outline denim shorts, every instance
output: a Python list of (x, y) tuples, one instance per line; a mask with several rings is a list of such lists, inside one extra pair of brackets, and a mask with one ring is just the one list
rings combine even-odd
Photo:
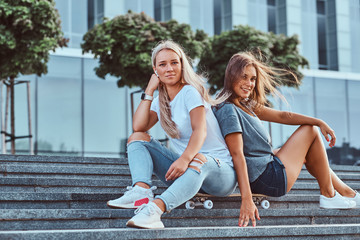
[(285, 195), (287, 191), (287, 178), (285, 168), (281, 161), (277, 156), (273, 156), (274, 160), (268, 164), (265, 170), (254, 182), (250, 183), (252, 193), (263, 194), (268, 196), (279, 197)]

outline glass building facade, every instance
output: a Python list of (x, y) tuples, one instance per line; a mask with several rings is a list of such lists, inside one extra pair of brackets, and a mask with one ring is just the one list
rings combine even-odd
[[(137, 88), (117, 88), (116, 79), (108, 76), (106, 80), (97, 78), (93, 69), (99, 63), (89, 54), (82, 55), (80, 47), (83, 35), (96, 24), (101, 23), (103, 17), (111, 18), (120, 14), (124, 14), (130, 9), (135, 12), (144, 12), (160, 22), (175, 18), (178, 22), (191, 24), (193, 30), (202, 29), (211, 36), (231, 29), (235, 25), (243, 24), (252, 26), (260, 30), (289, 35), (297, 34), (301, 42), (300, 51), (310, 62), (310, 69), (303, 71), (305, 76), (299, 89), (282, 87), (282, 91), (289, 103), (280, 102), (271, 98), (275, 108), (305, 114), (323, 119), (334, 129), (337, 136), (336, 146), (328, 151), (330, 162), (340, 164), (355, 164), (360, 162), (360, 141), (357, 137), (360, 133), (360, 67), (359, 63), (360, 53), (360, 0), (350, 0), (339, 1), (331, 0), (208, 0), (56, 0), (56, 5), (61, 16), (63, 32), (70, 40), (68, 48), (60, 49), (51, 55), (48, 65), (48, 74), (40, 77), (32, 75), (18, 78), (31, 81), (31, 96), (33, 140), (36, 154), (46, 154), (88, 156), (109, 156), (116, 157), (126, 153), (126, 139), (132, 133), (131, 122), (130, 96)], [(16, 135), (27, 135), (28, 128), (27, 121), (26, 86), (17, 85), (15, 91)], [(264, 123), (271, 133), (274, 147), (280, 147), (297, 127)], [(18, 139), (16, 143), (17, 153), (26, 154), (29, 149), (28, 139)], [(165, 136), (158, 124), (150, 133), (156, 138), (163, 139)], [(139, 103), (140, 93), (134, 93), (135, 107)]]

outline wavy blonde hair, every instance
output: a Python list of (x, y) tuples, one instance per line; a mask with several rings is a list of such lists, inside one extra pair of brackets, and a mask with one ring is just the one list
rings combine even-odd
[(225, 101), (229, 101), (239, 105), (239, 103), (233, 101), (237, 98), (233, 90), (234, 83), (238, 81), (243, 74), (246, 67), (250, 65), (254, 66), (257, 75), (256, 82), (254, 89), (250, 95), (246, 102), (252, 109), (254, 111), (258, 111), (262, 107), (266, 105), (267, 101), (266, 94), (269, 93), (275, 96), (280, 98), (286, 102), (284, 96), (276, 89), (280, 86), (276, 77), (281, 77), (284, 81), (284, 77), (288, 77), (290, 74), (298, 83), (298, 79), (296, 75), (290, 71), (283, 69), (272, 67), (267, 65), (260, 60), (257, 59), (252, 53), (248, 52), (242, 52), (233, 55), (229, 61), (225, 72), (224, 85), (223, 90), (219, 93), (218, 97), (227, 96)]
[[(159, 52), (165, 49), (171, 50), (175, 52), (179, 57), (181, 62), (182, 71), (181, 80), (184, 84), (188, 84), (194, 87), (200, 94), (204, 100), (212, 105), (214, 105), (220, 102), (219, 100), (213, 100), (209, 94), (208, 90), (204, 86), (206, 82), (202, 76), (197, 74), (193, 69), (190, 63), (191, 61), (184, 52), (180, 45), (170, 40), (168, 40), (159, 42), (152, 52), (152, 64), (154, 68), (156, 65), (156, 57)], [(180, 134), (177, 127), (175, 123), (171, 118), (172, 114), (171, 115), (170, 100), (166, 88), (165, 84), (159, 84), (159, 95), (160, 117), (160, 122), (162, 127), (167, 134), (172, 138), (180, 138)]]

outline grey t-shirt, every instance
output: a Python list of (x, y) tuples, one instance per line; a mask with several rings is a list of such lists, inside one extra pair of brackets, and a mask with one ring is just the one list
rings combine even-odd
[(269, 162), (273, 161), (273, 154), (270, 142), (269, 134), (258, 117), (250, 115), (232, 103), (223, 103), (217, 107), (213, 107), (213, 111), (218, 121), (224, 138), (228, 134), (237, 132), (242, 133), (244, 144), (243, 143), (244, 149), (243, 150), (247, 165), (250, 183), (251, 182), (255, 181), (265, 170)]

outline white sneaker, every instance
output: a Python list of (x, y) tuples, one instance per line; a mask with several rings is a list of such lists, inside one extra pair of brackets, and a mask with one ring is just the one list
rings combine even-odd
[(123, 196), (117, 199), (108, 201), (107, 205), (112, 208), (133, 208), (135, 209), (139, 207), (144, 204), (151, 202), (154, 198), (153, 190), (156, 190), (156, 186), (151, 187), (150, 189), (146, 189), (138, 186), (137, 185), (133, 187), (128, 186), (126, 191)]
[(343, 197), (345, 198), (356, 202), (356, 207), (354, 208), (360, 208), (360, 194), (356, 191), (355, 190), (356, 194), (355, 197), (351, 198), (347, 197)]
[(129, 227), (143, 228), (150, 229), (160, 229), (164, 228), (164, 224), (162, 222), (160, 218), (163, 213), (159, 207), (153, 202), (148, 203), (150, 204), (145, 204), (136, 210), (135, 211), (135, 216), (134, 216), (125, 224)]
[(355, 207), (356, 206), (356, 202), (348, 199), (342, 196), (338, 193), (335, 190), (335, 196), (331, 198), (326, 197), (322, 195), (320, 195), (320, 208), (331, 209), (350, 209)]

